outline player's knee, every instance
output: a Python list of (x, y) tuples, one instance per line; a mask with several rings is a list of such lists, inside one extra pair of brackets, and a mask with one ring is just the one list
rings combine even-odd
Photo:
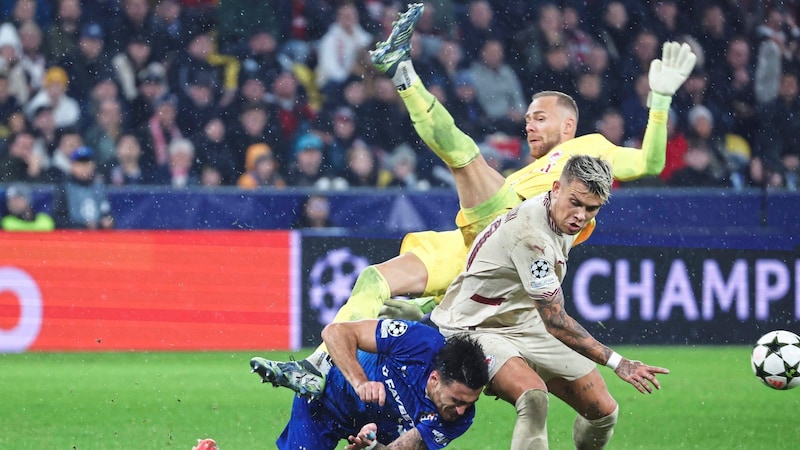
[(544, 422), (547, 415), (549, 404), (549, 397), (546, 391), (539, 389), (529, 389), (522, 393), (515, 403), (515, 407), (517, 411), (517, 416), (526, 416), (535, 419), (540, 419)]
[(576, 418), (573, 429), (573, 437), (576, 449), (580, 450), (589, 449), (603, 449), (610, 440), (613, 434), (614, 427), (618, 420), (619, 408), (616, 404), (613, 411), (607, 415), (593, 420), (589, 420), (580, 415)]

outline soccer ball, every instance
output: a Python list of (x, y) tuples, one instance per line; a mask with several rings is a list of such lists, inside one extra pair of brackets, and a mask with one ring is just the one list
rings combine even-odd
[(751, 366), (755, 375), (766, 385), (774, 389), (781, 390), (792, 389), (800, 384), (800, 337), (792, 332), (781, 330), (776, 330), (768, 333), (759, 338), (753, 349), (751, 357)]

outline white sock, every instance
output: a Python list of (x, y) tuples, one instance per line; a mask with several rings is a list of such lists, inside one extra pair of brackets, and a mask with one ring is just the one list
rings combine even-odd
[(391, 77), (397, 89), (401, 91), (409, 88), (418, 78), (412, 63), (411, 60), (404, 60), (399, 62), (394, 75)]
[(305, 359), (310, 363), (324, 376), (327, 376), (333, 365), (332, 361), (329, 355), (325, 352), (319, 349), (317, 349), (310, 355)]

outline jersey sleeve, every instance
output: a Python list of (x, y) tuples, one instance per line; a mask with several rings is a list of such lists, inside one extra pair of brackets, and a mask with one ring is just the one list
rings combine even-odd
[(551, 249), (538, 243), (533, 239), (529, 238), (519, 242), (511, 252), (511, 259), (519, 276), (524, 290), (533, 298), (540, 298), (548, 295), (560, 287), (560, 280), (555, 269), (556, 260)]
[(435, 329), (427, 325), (417, 322), (395, 319), (384, 319), (379, 321), (376, 331), (377, 350), (379, 354), (390, 355), (395, 358), (401, 358), (406, 361), (426, 364), (432, 361), (433, 357), (445, 343), (444, 337)]
[(668, 112), (659, 108), (654, 107), (649, 110), (648, 120), (643, 139), (641, 149), (625, 147), (617, 147), (613, 152), (611, 163), (614, 178), (621, 181), (627, 181), (650, 175), (654, 176), (660, 174), (665, 165), (667, 136), (667, 122)]
[(437, 419), (423, 417), (417, 424), (416, 427), (425, 444), (428, 449), (438, 449), (446, 447), (454, 440), (464, 434), (472, 424), (475, 414), (475, 407), (473, 404), (463, 416), (452, 422), (443, 422)]

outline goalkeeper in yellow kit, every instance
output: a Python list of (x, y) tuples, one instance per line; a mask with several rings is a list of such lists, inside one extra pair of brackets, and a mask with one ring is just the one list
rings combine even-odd
[[(599, 134), (575, 137), (579, 114), (574, 100), (568, 95), (553, 91), (544, 91), (534, 95), (526, 113), (526, 135), (530, 153), (535, 161), (505, 178), (486, 163), (474, 141), (456, 127), (450, 114), (425, 87), (415, 72), (410, 59), (410, 43), (414, 28), (422, 12), (423, 4), (411, 4), (395, 23), (388, 39), (378, 44), (371, 54), (373, 64), (392, 78), (409, 112), (416, 131), (426, 144), (449, 166), (454, 177), (461, 208), (456, 219), (458, 230), (441, 232), (429, 231), (408, 234), (403, 240), (399, 256), (364, 269), (357, 279), (349, 299), (336, 314), (334, 322), (374, 318), (380, 314), (417, 320), (433, 309), (453, 279), (463, 270), (467, 251), (477, 233), (493, 220), (525, 199), (547, 191), (559, 177), (566, 162), (572, 154), (585, 154), (603, 158), (611, 164), (614, 177), (622, 182), (660, 173), (664, 166), (667, 134), (666, 123), (672, 96), (691, 73), (696, 59), (688, 45), (671, 42), (664, 43), (662, 59), (653, 61), (649, 71), (651, 93), (649, 117), (641, 149), (616, 146)], [(303, 361), (276, 362), (257, 357), (251, 360), (251, 366), (265, 381), (292, 389), (300, 395), (314, 397), (321, 391), (331, 363), (323, 345)], [(576, 244), (584, 241), (595, 227), (593, 221), (576, 240)], [(390, 300), (395, 296), (413, 296), (414, 300)]]

